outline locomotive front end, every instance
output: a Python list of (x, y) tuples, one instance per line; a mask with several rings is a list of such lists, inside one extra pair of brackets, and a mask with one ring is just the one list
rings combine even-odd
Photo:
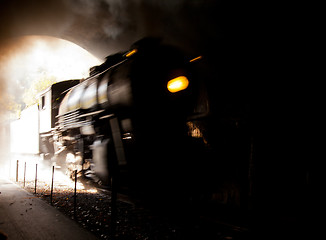
[(56, 133), (57, 139), (55, 143), (58, 162), (62, 165), (67, 165), (66, 170), (71, 173), (76, 169), (85, 176), (91, 178), (100, 184), (110, 186), (112, 175), (118, 176), (120, 185), (127, 186), (137, 192), (143, 192), (158, 185), (163, 185), (162, 179), (166, 179), (162, 174), (171, 173), (171, 181), (176, 179), (185, 163), (185, 158), (189, 157), (189, 137), (186, 123), (192, 114), (197, 103), (197, 82), (192, 71), (193, 61), (189, 60), (182, 52), (173, 47), (161, 44), (157, 42), (140, 41), (132, 46), (129, 51), (109, 56), (103, 64), (92, 68), (90, 77), (71, 89), (67, 93), (60, 106), (57, 118)]

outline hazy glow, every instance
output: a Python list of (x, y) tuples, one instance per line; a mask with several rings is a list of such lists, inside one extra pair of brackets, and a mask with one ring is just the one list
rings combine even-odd
[(84, 78), (88, 76), (89, 67), (99, 63), (99, 61), (85, 50), (72, 43), (62, 40), (57, 40), (58, 48), (52, 48), (48, 46), (45, 40), (39, 40), (31, 50), (30, 54), (26, 56), (30, 59), (28, 62), (30, 69), (43, 69), (50, 75), (52, 75), (60, 79)]
[[(7, 76), (6, 80), (12, 81), (21, 82), (20, 87), (29, 81), (38, 80), (42, 81), (42, 77), (55, 77), (57, 81), (80, 78), (84, 78), (88, 77), (90, 67), (100, 63), (101, 61), (77, 45), (61, 39), (41, 36), (24, 37), (17, 42), (16, 50), (12, 52), (12, 54), (8, 56), (7, 61), (8, 67), (6, 68)], [(37, 106), (22, 111), (21, 120), (11, 123), (11, 153), (21, 153), (38, 154), (38, 129)], [(31, 127), (26, 128), (27, 125)]]
[(187, 88), (189, 84), (189, 80), (184, 76), (179, 76), (169, 81), (167, 85), (168, 90), (173, 93), (178, 92)]
[(71, 42), (62, 39), (42, 36), (29, 36), (25, 37), (22, 37), (17, 44), (13, 43), (15, 50), (7, 59), (7, 75), (11, 75), (11, 81), (16, 76), (21, 80), (23, 76), (25, 81), (33, 80), (42, 77), (55, 77), (59, 81), (73, 79), (86, 78), (89, 74), (89, 68), (102, 62), (101, 60), (95, 57), (86, 50)]
[[(16, 158), (10, 160), (10, 163), (6, 170), (6, 174), (0, 176), (11, 180), (16, 182), (17, 166), (17, 159), (18, 161), (18, 182), (23, 183), (25, 176), (26, 185), (34, 189), (35, 185), (35, 177), (37, 176), (37, 192), (49, 191), (51, 186), (52, 178), (52, 165), (46, 162), (46, 160), (41, 160), (39, 157), (30, 155), (21, 155)], [(53, 178), (53, 184), (54, 194), (59, 191), (60, 192), (70, 192), (74, 191), (75, 185), (75, 181), (73, 180), (67, 175), (57, 168), (55, 168)], [(98, 192), (96, 188), (89, 186), (85, 185), (77, 180), (76, 189), (79, 193), (92, 193), (94, 194)], [(36, 163), (37, 165), (37, 175), (36, 172)]]
[[(21, 102), (24, 90), (28, 89), (33, 81), (40, 81), (47, 78), (54, 78), (57, 82), (70, 79), (77, 79), (89, 77), (89, 68), (95, 65), (102, 63), (103, 61), (95, 57), (86, 50), (71, 42), (57, 38), (42, 36), (26, 36), (21, 38), (7, 39), (5, 43), (1, 45), (0, 52), (0, 96), (12, 96), (15, 101)], [(10, 146), (2, 152), (9, 154), (10, 152), (14, 162), (12, 163), (5, 158), (3, 161), (7, 171), (11, 176), (15, 176), (15, 161), (21, 157), (17, 158), (17, 155), (29, 154), (27, 156), (37, 156), (39, 153), (38, 122), (37, 111), (36, 105), (24, 110), (21, 114), (21, 119), (18, 121), (12, 121), (9, 127), (10, 131)], [(67, 180), (67, 177), (58, 172), (56, 180), (62, 179)], [(33, 179), (35, 172), (34, 173), (35, 164), (29, 172), (31, 180)], [(46, 172), (45, 176), (48, 176), (49, 169), (43, 172), (39, 167), (39, 177), (42, 178), (42, 173)], [(7, 114), (0, 117), (5, 118)], [(4, 171), (1, 166), (0, 171)], [(83, 186), (78, 186), (79, 190)]]
[(38, 129), (39, 125), (38, 112), (38, 105), (34, 105), (22, 111), (21, 116), (19, 120), (12, 121), (10, 125), (10, 149), (6, 149), (11, 153), (17, 154), (39, 154), (39, 140)]

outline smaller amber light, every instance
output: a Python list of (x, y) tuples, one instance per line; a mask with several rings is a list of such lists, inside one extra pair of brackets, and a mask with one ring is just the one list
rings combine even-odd
[(189, 84), (189, 80), (184, 76), (179, 76), (171, 80), (167, 83), (167, 87), (170, 92), (173, 93), (181, 91), (187, 88)]
[(202, 56), (197, 56), (199, 57), (196, 57), (190, 60), (189, 62), (194, 62), (199, 60), (202, 59)]
[(134, 49), (130, 51), (125, 54), (126, 57), (129, 57), (135, 54), (138, 50), (136, 49)]

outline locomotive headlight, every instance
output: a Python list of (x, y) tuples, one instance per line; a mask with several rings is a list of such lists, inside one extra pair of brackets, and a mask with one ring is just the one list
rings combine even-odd
[(175, 78), (169, 81), (168, 80), (167, 86), (168, 90), (172, 93), (178, 92), (184, 90), (188, 87), (189, 83), (189, 80), (184, 76), (179, 76)]

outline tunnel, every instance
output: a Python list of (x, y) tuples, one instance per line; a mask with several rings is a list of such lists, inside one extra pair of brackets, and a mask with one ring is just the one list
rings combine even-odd
[[(301, 93), (305, 96), (306, 91), (297, 91), (291, 77), (293, 72), (289, 71), (296, 61), (287, 62), (293, 58), (287, 46), (286, 34), (273, 31), (270, 25), (274, 17), (268, 19), (268, 7), (262, 11), (246, 3), (234, 3), (210, 0), (206, 1), (151, 1), (141, 0), (123, 1), (105, 0), (95, 1), (87, 0), (67, 1), (63, 0), (35, 1), (19, 1), (1, 0), (0, 17), (0, 49), (4, 42), (24, 36), (48, 36), (66, 40), (76, 44), (100, 59), (114, 53), (128, 49), (131, 44), (144, 37), (151, 36), (162, 38), (165, 43), (176, 45), (194, 57), (202, 55), (205, 64), (202, 69), (202, 77), (207, 85), (211, 115), (208, 125), (212, 126), (209, 136), (222, 149), (220, 157), (232, 160), (226, 164), (227, 171), (219, 170), (220, 175), (237, 174), (232, 167), (238, 164), (239, 155), (244, 162), (239, 163), (246, 166), (245, 176), (246, 182), (240, 182), (246, 186), (243, 191), (250, 196), (246, 207), (253, 211), (254, 226), (259, 228), (258, 232), (273, 231), (274, 217), (278, 218), (276, 227), (285, 228), (288, 224), (299, 233), (297, 226), (302, 226), (306, 224), (311, 211), (318, 211), (317, 207), (312, 207), (318, 200), (320, 190), (317, 189), (318, 175), (315, 165), (317, 160), (307, 153), (308, 139), (302, 139), (303, 114), (311, 112), (305, 110), (306, 101), (302, 99)], [(283, 52), (287, 52), (286, 58), (281, 57)], [(221, 200), (221, 194), (215, 197)], [(284, 26), (279, 28), (285, 32)]]

